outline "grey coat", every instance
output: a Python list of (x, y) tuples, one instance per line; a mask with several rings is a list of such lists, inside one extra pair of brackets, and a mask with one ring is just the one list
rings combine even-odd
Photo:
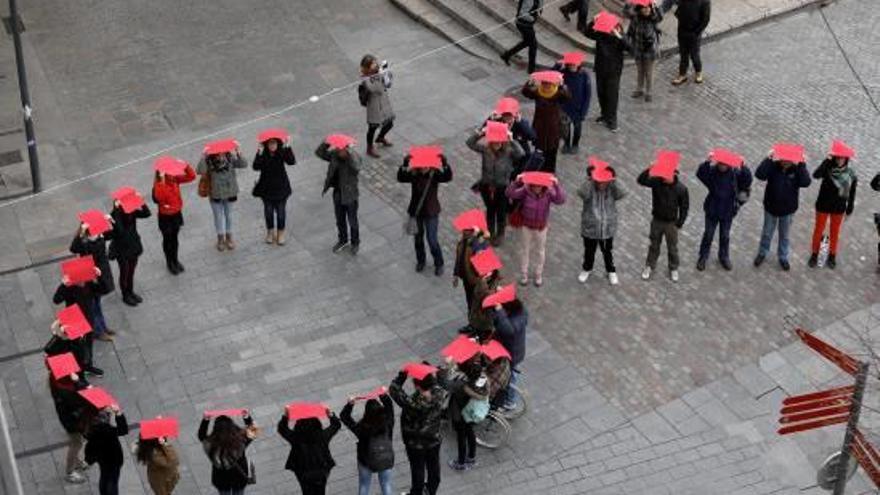
[(378, 73), (373, 75), (363, 78), (363, 83), (366, 88), (369, 95), (367, 102), (367, 124), (381, 124), (395, 117), (388, 93), (391, 83), (390, 72), (387, 77), (382, 73)]
[(328, 162), (328, 167), (323, 189), (322, 195), (332, 188), (334, 197), (343, 205), (350, 205), (358, 201), (359, 194), (358, 189), (358, 176), (361, 165), (361, 158), (354, 150), (348, 149), (348, 159), (342, 159), (335, 150), (331, 151), (327, 143), (322, 143), (315, 152), (319, 158)]
[(197, 166), (197, 174), (201, 175), (210, 172), (211, 189), (210, 196), (210, 200), (227, 200), (238, 197), (239, 189), (235, 169), (240, 169), (248, 167), (247, 160), (235, 154), (227, 154), (223, 155), (218, 155), (218, 159), (209, 166), (205, 156), (202, 157)]
[(468, 147), (482, 155), (482, 163), (480, 184), (506, 188), (510, 181), (514, 163), (522, 158), (524, 154), (522, 147), (517, 141), (512, 140), (505, 144), (497, 154), (490, 150), (478, 130), (466, 142)]
[(617, 180), (611, 182), (608, 187), (603, 190), (599, 190), (591, 179), (587, 179), (579, 188), (577, 192), (583, 201), (581, 224), (581, 234), (584, 238), (603, 240), (613, 238), (616, 232), (618, 217), (616, 203), (625, 196), (626, 192)]

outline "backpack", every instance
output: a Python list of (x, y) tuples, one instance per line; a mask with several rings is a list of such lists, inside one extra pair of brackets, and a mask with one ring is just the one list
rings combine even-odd
[(366, 465), (372, 472), (380, 472), (392, 468), (394, 464), (394, 453), (392, 440), (388, 434), (383, 432), (382, 434), (370, 438), (367, 451)]
[(366, 107), (368, 103), (369, 99), (369, 93), (365, 85), (362, 81), (358, 86), (358, 98), (361, 106)]

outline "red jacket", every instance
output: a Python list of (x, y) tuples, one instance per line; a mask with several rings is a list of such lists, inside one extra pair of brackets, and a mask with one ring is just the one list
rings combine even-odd
[(181, 212), (183, 204), (179, 186), (181, 184), (194, 181), (196, 177), (195, 171), (188, 165), (182, 177), (174, 177), (166, 176), (164, 181), (157, 179), (154, 183), (152, 194), (154, 202), (158, 205), (158, 215), (174, 215)]

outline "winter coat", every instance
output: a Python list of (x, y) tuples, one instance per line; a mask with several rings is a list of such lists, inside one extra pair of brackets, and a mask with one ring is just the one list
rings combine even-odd
[[(353, 403), (347, 403), (339, 415), (342, 422), (357, 438), (357, 460), (360, 465), (367, 466), (371, 466), (371, 462), (369, 453), (370, 449), (370, 443), (376, 436), (364, 428), (360, 422), (355, 422), (352, 417)], [(394, 408), (391, 400), (387, 394), (383, 394), (378, 398), (383, 406), (385, 418), (385, 427), (382, 435), (391, 440), (393, 439), (394, 417)]]
[(356, 203), (359, 197), (358, 184), (358, 177), (361, 166), (361, 157), (353, 150), (348, 148), (348, 157), (343, 160), (335, 150), (331, 151), (327, 143), (322, 143), (317, 149), (315, 153), (321, 159), (328, 162), (328, 167), (322, 191), (322, 195), (332, 188), (334, 199), (338, 199), (341, 204), (346, 206)]
[(156, 495), (171, 495), (173, 489), (180, 479), (179, 468), (179, 457), (173, 445), (165, 444), (154, 449), (150, 458), (147, 463), (147, 476), (150, 487)]
[(119, 437), (127, 435), (129, 430), (125, 416), (121, 413), (115, 416), (115, 426), (108, 423), (100, 423), (89, 427), (85, 433), (86, 443), (84, 453), (86, 462), (90, 464), (98, 463), (100, 467), (109, 466), (122, 466), (124, 459), (123, 452)]
[(247, 167), (247, 161), (238, 154), (228, 153), (221, 158), (216, 156), (208, 157), (202, 157), (197, 166), (196, 172), (200, 175), (208, 174), (210, 178), (210, 193), (209, 198), (213, 201), (219, 201), (223, 200), (232, 201), (236, 200), (239, 192), (239, 188), (235, 169), (242, 169)]
[(253, 190), (253, 195), (269, 201), (280, 201), (288, 198), (292, 192), (290, 183), (285, 165), (296, 165), (296, 158), (290, 146), (281, 146), (273, 155), (265, 148), (256, 154), (252, 166), (253, 170), (261, 172)]
[(537, 135), (529, 120), (524, 118), (520, 118), (511, 125), (511, 132), (513, 136), (513, 139), (519, 143), (524, 153), (524, 158), (531, 154), (531, 144), (536, 142), (537, 138)]
[(618, 38), (612, 34), (599, 32), (594, 30), (594, 21), (591, 20), (587, 25), (583, 35), (595, 41), (595, 54), (594, 69), (598, 77), (613, 75), (620, 75), (623, 69), (624, 57), (626, 51), (633, 51), (626, 37)]
[(164, 180), (159, 179), (155, 179), (152, 191), (152, 199), (158, 205), (157, 214), (160, 216), (173, 216), (182, 212), (183, 202), (180, 190), (180, 184), (188, 183), (194, 181), (196, 177), (195, 171), (187, 164), (183, 177), (165, 176)]
[(841, 196), (837, 186), (833, 182), (830, 172), (835, 165), (834, 160), (826, 159), (820, 165), (813, 173), (813, 178), (822, 180), (815, 206), (817, 212), (836, 214), (845, 213), (848, 215), (852, 214), (855, 203), (857, 183), (857, 177), (854, 176), (847, 196)]
[(427, 187), (428, 190), (421, 208), (418, 213), (418, 217), (434, 217), (440, 214), (441, 208), (438, 197), (439, 183), (447, 183), (452, 180), (453, 174), (445, 157), (441, 157), (442, 161), (442, 166), (440, 170), (433, 170), (427, 173), (415, 172), (408, 168), (409, 158), (407, 157), (397, 173), (397, 182), (411, 184), (411, 196), (407, 211), (408, 215), (415, 216), (419, 202)]
[(388, 94), (388, 90), (391, 85), (390, 73), (386, 79), (386, 73), (381, 72), (369, 76), (363, 77), (362, 82), (367, 91), (368, 95), (366, 108), (367, 114), (367, 124), (382, 124), (395, 117)]
[(331, 414), (329, 418), (330, 423), (328, 427), (323, 429), (311, 438), (306, 438), (290, 428), (287, 416), (283, 416), (279, 422), (277, 428), (279, 435), (287, 441), (291, 448), (284, 468), (300, 475), (308, 473), (327, 472), (336, 465), (329, 448), (330, 441), (341, 428), (341, 423), (337, 415)]
[(62, 383), (50, 377), (49, 382), (50, 391), (59, 421), (66, 432), (71, 433), (82, 433), (85, 425), (83, 424), (86, 408), (91, 407), (78, 393), (79, 389), (84, 388), (85, 384), (81, 381), (76, 383), (66, 380), (67, 383)]
[(617, 202), (628, 194), (618, 180), (612, 181), (604, 190), (600, 190), (592, 180), (588, 178), (580, 187), (577, 192), (583, 201), (581, 220), (581, 236), (590, 239), (597, 239), (601, 240), (610, 239), (615, 236), (618, 222)]
[(438, 384), (433, 387), (430, 392), (430, 398), (425, 397), (422, 393), (417, 391), (408, 396), (403, 389), (403, 385), (407, 378), (406, 374), (402, 372), (389, 384), (389, 395), (398, 405), (401, 409), (401, 418), (400, 423), (403, 442), (406, 447), (412, 449), (429, 449), (439, 446), (442, 440), (441, 427), (443, 412), (443, 407), (448, 395), (444, 387), (446, 376), (446, 371), (441, 369), (436, 374)]
[[(107, 252), (106, 240), (104, 235), (98, 236), (94, 241), (83, 235), (76, 235), (73, 240), (70, 247), (70, 251), (81, 256), (91, 255), (101, 274), (98, 279), (97, 288), (97, 295), (105, 295), (115, 291), (115, 284)], [(104, 234), (112, 235), (112, 230)]]
[(518, 0), (516, 15), (516, 23), (527, 25), (532, 25), (537, 21), (541, 14), (542, 4), (542, 0)]
[(543, 194), (539, 195), (532, 192), (527, 185), (518, 181), (514, 181), (507, 187), (506, 194), (509, 199), (520, 202), (518, 207), (523, 219), (523, 226), (537, 230), (542, 230), (546, 227), (549, 220), (550, 210), (551, 204), (559, 205), (564, 203), (566, 198), (565, 191), (558, 182), (546, 190)]
[(880, 173), (878, 173), (872, 180), (870, 184), (871, 188), (875, 191), (880, 191)]
[(569, 71), (563, 66), (558, 64), (553, 69), (563, 73), (564, 85), (569, 92), (570, 98), (562, 103), (562, 109), (572, 122), (579, 122), (583, 121), (588, 113), (591, 99), (591, 78), (586, 68), (580, 67), (574, 71)]
[(754, 175), (756, 179), (767, 182), (763, 202), (766, 211), (776, 217), (793, 214), (797, 211), (799, 204), (799, 192), (801, 188), (807, 188), (811, 183), (811, 179), (805, 163), (800, 163), (783, 169), (781, 165), (767, 157), (757, 168)]
[[(208, 456), (212, 466), (211, 482), (213, 486), (219, 490), (227, 490), (242, 489), (246, 487), (249, 473), (249, 464), (246, 453), (247, 446), (252, 442), (250, 437), (243, 435), (243, 444), (241, 448), (241, 455), (236, 459), (227, 459), (216, 456), (212, 448), (211, 438), (208, 434), (210, 419), (202, 419), (196, 438), (202, 443), (203, 449)], [(247, 426), (252, 426), (253, 420), (249, 417), (244, 417), (244, 421)]]
[(478, 184), (485, 186), (493, 186), (497, 188), (504, 188), (508, 185), (515, 162), (524, 157), (523, 149), (515, 140), (507, 143), (496, 153), (491, 150), (478, 131), (469, 137), (466, 142), (468, 147), (482, 155), (481, 176)]
[(708, 161), (699, 165), (696, 176), (709, 190), (703, 204), (704, 213), (715, 219), (726, 220), (733, 218), (736, 214), (740, 205), (738, 195), (742, 193), (749, 194), (752, 181), (752, 175), (750, 169), (744, 165), (739, 168), (728, 167), (728, 171), (722, 172)]
[(689, 196), (687, 188), (680, 180), (676, 172), (673, 184), (666, 184), (661, 178), (649, 176), (649, 171), (645, 170), (638, 176), (638, 183), (643, 186), (652, 188), (652, 215), (655, 220), (666, 222), (675, 222), (677, 228), (681, 228), (686, 220), (689, 207)]
[(139, 234), (137, 230), (137, 219), (147, 218), (152, 214), (145, 203), (141, 208), (130, 213), (124, 213), (121, 208), (114, 208), (111, 214), (113, 221), (113, 232), (110, 243), (109, 250), (109, 258), (119, 260), (137, 259), (143, 252), (143, 248)]
[(662, 20), (663, 15), (660, 9), (656, 7), (651, 7), (651, 14), (648, 16), (642, 16), (629, 2), (624, 10), (624, 15), (630, 19), (630, 22), (626, 32), (626, 37), (631, 47), (634, 59), (639, 60), (654, 60), (659, 57), (660, 49), (660, 30), (658, 26)]
[(57, 288), (53, 296), (53, 304), (59, 304), (64, 303), (66, 307), (74, 305), (78, 305), (81, 310), (88, 321), (93, 324), (94, 319), (93, 306), (96, 295), (100, 292), (100, 285), (96, 282), (88, 282), (81, 285), (70, 285), (60, 284)]
[(495, 331), (495, 336), (501, 343), (511, 356), (511, 363), (514, 368), (520, 364), (524, 359), (526, 354), (526, 331), (528, 323), (528, 312), (524, 306), (520, 313), (509, 315), (505, 309), (495, 310), (493, 316)]
[(489, 246), (488, 242), (481, 241), (475, 237), (461, 238), (456, 245), (456, 255), (453, 275), (462, 280), (466, 288), (472, 286), (475, 280), (479, 278), (470, 262), (470, 257)]
[(529, 82), (522, 89), (523, 96), (535, 101), (535, 109), (532, 123), (537, 135), (536, 147), (544, 151), (558, 149), (561, 137), (561, 115), (562, 105), (571, 99), (569, 90), (562, 84), (552, 97), (546, 98), (540, 95), (536, 86)]
[(704, 31), (710, 22), (711, 14), (711, 4), (710, 0), (664, 0), (661, 8), (664, 13), (671, 9), (673, 5), (677, 5), (675, 15), (678, 20), (678, 36), (684, 37), (695, 38), (699, 37)]

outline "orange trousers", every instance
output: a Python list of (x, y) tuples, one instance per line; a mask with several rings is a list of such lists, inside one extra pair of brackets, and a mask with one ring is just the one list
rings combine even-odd
[(844, 213), (825, 213), (816, 211), (816, 216), (814, 229), (812, 237), (812, 253), (818, 253), (826, 226), (830, 217), (830, 249), (829, 254), (833, 255), (837, 255), (839, 236), (844, 217)]

